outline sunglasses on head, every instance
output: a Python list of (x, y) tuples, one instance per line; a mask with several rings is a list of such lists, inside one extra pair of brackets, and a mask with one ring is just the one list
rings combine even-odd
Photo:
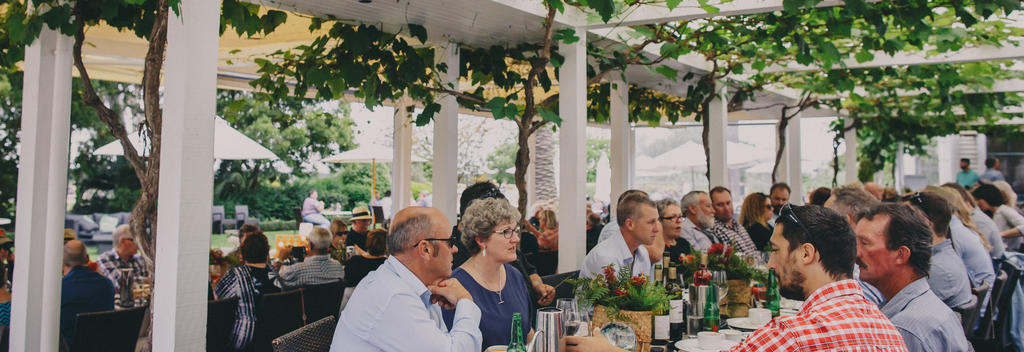
[(911, 201), (915, 203), (917, 205), (923, 207), (924, 205), (924, 200), (921, 193), (919, 192), (915, 192), (915, 193), (907, 196), (901, 197), (901, 200), (906, 201)]
[(781, 207), (779, 217), (784, 220), (791, 223), (795, 223), (797, 225), (806, 233), (808, 241), (809, 243), (812, 234), (799, 219), (795, 214), (790, 203), (787, 203)]

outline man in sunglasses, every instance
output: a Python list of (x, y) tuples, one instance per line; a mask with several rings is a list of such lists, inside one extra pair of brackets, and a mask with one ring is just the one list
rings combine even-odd
[(906, 204), (884, 203), (861, 213), (855, 229), (857, 240), (857, 262), (860, 267), (860, 278), (878, 288), (887, 301), (880, 306), (881, 310), (899, 330), (909, 350), (913, 352), (924, 351), (968, 351), (969, 347), (958, 317), (933, 292), (928, 283), (929, 268), (934, 261), (932, 255), (933, 236), (928, 221), (920, 211)]
[[(466, 289), (457, 280), (448, 278), (451, 274), (452, 256), (457, 250), (446, 217), (437, 209), (422, 207), (409, 207), (395, 214), (387, 241), (389, 258), (376, 270), (367, 275), (355, 289), (337, 324), (330, 351), (480, 351), (482, 347), (482, 335), (479, 328), (481, 312)], [(443, 322), (441, 306), (455, 310), (452, 327), (448, 329)]]

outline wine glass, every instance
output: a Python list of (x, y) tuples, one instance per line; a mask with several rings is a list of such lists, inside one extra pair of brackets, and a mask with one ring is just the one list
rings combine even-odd
[(727, 279), (727, 273), (723, 270), (716, 270), (712, 272), (712, 280), (717, 289), (718, 301), (721, 301), (726, 296), (728, 292)]

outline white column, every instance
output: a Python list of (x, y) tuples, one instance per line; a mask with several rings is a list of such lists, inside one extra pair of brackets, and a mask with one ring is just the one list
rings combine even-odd
[(566, 45), (562, 52), (565, 56), (565, 62), (559, 69), (559, 87), (560, 91), (559, 112), (562, 122), (559, 132), (560, 163), (562, 171), (559, 176), (560, 199), (558, 212), (559, 232), (558, 272), (567, 272), (579, 269), (585, 255), (585, 213), (586, 181), (585, 177), (586, 167), (586, 121), (587, 117), (586, 96), (587, 64), (586, 41), (586, 30), (578, 27), (575, 32), (582, 39), (574, 43)]
[(628, 181), (626, 185), (626, 189), (631, 189), (636, 187), (636, 136), (637, 130), (633, 127), (629, 127), (629, 141), (627, 147), (628, 152), (627, 157), (627, 169), (629, 173)]
[[(528, 200), (527, 206), (529, 207), (537, 201), (536, 182), (536, 132), (528, 137), (529, 158), (530, 162), (527, 168), (526, 177), (526, 196)], [(532, 215), (533, 208), (527, 208), (526, 211), (525, 217), (528, 218)], [(518, 195), (521, 197), (525, 195)]]
[(787, 159), (787, 173), (788, 177), (786, 181), (791, 188), (790, 201), (796, 205), (803, 205), (803, 198), (806, 192), (803, 189), (802, 179), (801, 126), (801, 115), (799, 113), (791, 119), (787, 128), (787, 135), (788, 133), (786, 152), (783, 158)]
[(937, 143), (936, 149), (937, 153), (937, 166), (939, 183), (944, 184), (950, 182), (955, 182), (955, 175), (959, 166), (959, 158), (957, 155), (957, 151), (953, 149), (955, 142), (956, 135), (947, 135), (936, 139)]
[[(455, 225), (458, 212), (457, 188), (458, 150), (458, 104), (455, 96), (449, 95), (440, 98), (441, 110), (434, 120), (433, 141), (433, 175), (432, 180), (433, 206), (441, 211), (448, 219), (451, 225)], [(448, 68), (447, 72), (441, 74), (441, 83), (445, 86), (451, 84), (453, 89), (458, 89), (459, 62), (459, 53), (458, 44), (449, 41), (446, 48), (437, 48), (436, 55), (436, 61), (440, 63), (446, 63)]]
[(213, 168), (214, 128), (220, 1), (184, 0), (181, 4), (181, 16), (170, 15), (169, 21), (164, 92), (165, 96), (162, 129), (162, 140), (157, 232), (153, 310), (153, 351), (205, 350), (207, 306), (207, 282), (213, 184)]
[(727, 91), (727, 85), (722, 82), (716, 82), (716, 92), (717, 96), (709, 103), (709, 112), (707, 117), (709, 120), (710, 187), (720, 186), (728, 186), (727, 130), (728, 126), (728, 113), (727, 104), (728, 100)]
[(411, 154), (413, 121), (407, 109), (413, 106), (411, 101), (406, 97), (402, 97), (395, 102), (394, 115), (392, 182), (393, 215), (404, 208), (409, 206), (412, 200), (411, 181)]
[(905, 168), (906, 161), (905, 158), (906, 156), (904, 152), (904, 144), (901, 142), (897, 144), (897, 151), (893, 167), (895, 172), (894, 173), (894, 183), (893, 187), (898, 191), (896, 192), (902, 193), (904, 184)]
[(616, 202), (620, 194), (629, 189), (630, 185), (630, 167), (633, 161), (631, 153), (632, 149), (630, 145), (631, 139), (631, 130), (628, 119), (628, 87), (619, 74), (612, 74), (615, 78), (610, 83), (610, 118), (611, 126), (610, 155), (611, 179), (611, 192), (609, 196), (610, 205), (610, 211), (614, 214), (616, 210)]
[(10, 345), (12, 351), (56, 351), (59, 346), (59, 320), (61, 289), (62, 251), (63, 244), (61, 236), (66, 205), (70, 118), (71, 74), (71, 51), (73, 40), (45, 27), (37, 40), (25, 49), (22, 116), (15, 233), (20, 234), (15, 241), (16, 254), (18, 262), (13, 280), (19, 286), (13, 291), (11, 316)]
[[(850, 183), (858, 181), (858, 162), (857, 155), (858, 145), (856, 129), (854, 128), (849, 128), (844, 134), (844, 139), (846, 148), (845, 159), (845, 183)], [(846, 117), (846, 126), (848, 127), (852, 125), (853, 121), (853, 117)]]

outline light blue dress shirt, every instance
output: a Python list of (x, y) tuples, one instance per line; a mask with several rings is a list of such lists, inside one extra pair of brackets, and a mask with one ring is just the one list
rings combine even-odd
[(972, 219), (978, 228), (987, 239), (992, 248), (989, 253), (992, 258), (999, 258), (1003, 257), (1005, 247), (998, 227), (991, 217), (986, 214), (978, 207), (974, 207), (971, 214)]
[(477, 352), (482, 350), (482, 335), (479, 327), (482, 311), (470, 300), (464, 299), (457, 301), (453, 324), (450, 331), (445, 327), (440, 306), (430, 303), (431, 294), (425, 285), (392, 255), (376, 270), (367, 275), (356, 287), (337, 324), (330, 351), (448, 351)]
[(881, 311), (899, 330), (910, 352), (961, 352), (969, 350), (969, 346), (958, 318), (956, 314), (941, 301), (929, 288), (929, 284), (923, 277), (906, 286), (886, 303), (881, 306)]
[(702, 251), (707, 251), (713, 243), (708, 235), (688, 218), (684, 217), (682, 221), (681, 238), (689, 243), (693, 250)]
[[(1000, 232), (1005, 231), (1012, 228), (1016, 228), (1024, 234), (1024, 216), (1020, 215), (1015, 209), (1007, 205), (1000, 205), (995, 211), (992, 218)], [(1024, 237), (1018, 236), (1016, 237), (1009, 237), (1001, 238), (1007, 251), (1017, 251), (1020, 247), (1024, 238)]]
[(580, 278), (590, 278), (598, 275), (602, 275), (603, 269), (609, 265), (613, 265), (617, 273), (622, 266), (632, 266), (632, 276), (643, 274), (650, 277), (652, 265), (646, 248), (642, 245), (639, 246), (631, 253), (622, 235), (618, 235), (597, 244), (585, 257), (579, 274)]
[(969, 303), (971, 299), (970, 283), (965, 266), (953, 248), (952, 241), (948, 239), (932, 246), (931, 264), (927, 281), (935, 295), (950, 308), (962, 306)]
[(990, 182), (1005, 181), (1005, 177), (999, 170), (991, 169), (987, 169), (979, 175), (979, 180)]
[(606, 240), (612, 238), (621, 234), (620, 229), (614, 216), (612, 216), (607, 224), (605, 224), (601, 231), (599, 236), (598, 243), (604, 242)]
[(991, 286), (994, 282), (996, 276), (994, 270), (993, 263), (978, 234), (964, 225), (956, 216), (953, 216), (950, 223), (950, 229), (952, 237), (953, 247), (963, 262), (972, 282), (975, 287), (981, 286), (985, 281)]

